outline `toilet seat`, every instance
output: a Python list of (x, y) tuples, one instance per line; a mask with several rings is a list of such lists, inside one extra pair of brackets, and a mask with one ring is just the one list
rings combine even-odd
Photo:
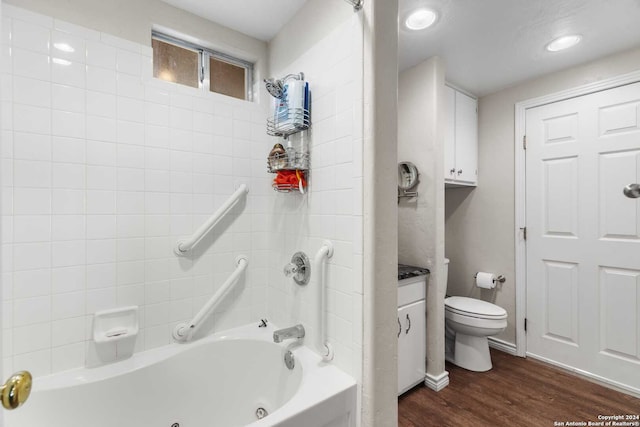
[(454, 296), (445, 299), (445, 310), (460, 316), (472, 317), (474, 318), (492, 320), (501, 320), (507, 318), (507, 312), (503, 308), (488, 302), (472, 298)]

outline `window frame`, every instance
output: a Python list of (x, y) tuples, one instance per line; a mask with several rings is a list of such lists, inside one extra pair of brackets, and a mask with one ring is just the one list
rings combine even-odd
[[(209, 58), (213, 58), (245, 69), (245, 101), (253, 101), (253, 82), (254, 64), (248, 61), (193, 43), (184, 40), (152, 29), (152, 38), (178, 47), (197, 52), (198, 54), (198, 71), (199, 89), (207, 92), (238, 99), (215, 91), (211, 91), (210, 80), (210, 63)], [(188, 87), (192, 86), (184, 85)]]

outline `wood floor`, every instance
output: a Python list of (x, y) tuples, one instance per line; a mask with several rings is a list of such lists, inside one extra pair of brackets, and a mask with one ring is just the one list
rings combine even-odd
[(450, 385), (438, 394), (423, 386), (416, 387), (399, 398), (399, 427), (453, 426), (457, 427), (478, 426), (560, 426), (556, 422), (584, 422), (587, 426), (589, 421), (598, 422), (598, 415), (640, 415), (640, 399), (597, 385), (534, 360), (515, 357), (499, 351), (492, 350), (493, 369), (485, 373), (476, 373), (448, 364), (447, 369), (450, 375)]

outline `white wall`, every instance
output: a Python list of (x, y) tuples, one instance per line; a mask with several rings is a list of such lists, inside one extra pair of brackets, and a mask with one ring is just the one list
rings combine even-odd
[[(242, 101), (152, 79), (150, 47), (4, 4), (2, 28), (2, 221), (3, 361), (5, 376), (14, 369), (28, 367), (36, 376), (97, 362), (91, 338), (91, 315), (98, 310), (134, 304), (140, 307), (141, 332), (135, 349), (139, 351), (170, 343), (172, 325), (189, 319), (233, 270), (235, 255), (246, 252), (250, 261), (246, 278), (213, 315), (216, 331), (255, 321), (266, 314), (268, 203), (271, 182), (264, 170), (264, 156), (270, 145), (264, 130), (264, 110), (260, 104)], [(193, 257), (179, 259), (171, 252), (177, 238), (190, 234), (241, 183), (248, 183), (251, 190), (247, 202), (235, 208), (233, 219), (223, 224), (221, 232), (209, 237)], [(49, 47), (54, 41), (63, 41), (76, 48), (74, 53), (64, 53)]]
[(397, 422), (397, 305), (397, 209), (396, 201), (397, 133), (398, 69), (398, 0), (368, 0), (364, 3), (363, 24), (364, 33), (363, 54), (364, 145), (363, 150), (364, 213), (363, 218), (364, 251), (363, 278), (364, 282), (363, 325), (363, 361), (362, 414), (363, 426), (395, 426)]
[[(447, 255), (451, 260), (449, 275), (449, 290), (451, 294), (479, 297), (494, 302), (507, 310), (509, 318), (508, 327), (498, 338), (515, 344), (515, 301), (514, 208), (514, 106), (518, 102), (590, 83), (640, 69), (640, 48), (607, 57), (590, 63), (538, 78), (484, 97), (479, 100), (479, 186), (474, 190), (457, 189), (446, 191), (446, 233)], [(508, 280), (495, 291), (479, 291), (473, 284), (473, 276), (476, 271), (488, 271), (504, 274)]]
[(399, 81), (398, 124), (398, 161), (407, 160), (411, 161), (418, 167), (420, 174), (417, 199), (401, 199), (398, 205), (398, 241), (399, 263), (428, 267), (431, 272), (427, 284), (427, 371), (428, 383), (433, 387), (435, 382), (446, 382), (446, 375), (444, 363), (444, 298), (446, 287), (443, 276), (444, 260), (444, 168), (443, 122), (445, 79), (445, 66), (437, 56), (400, 73)]
[[(308, 334), (308, 342), (311, 346), (317, 333), (314, 317), (317, 304), (314, 281), (304, 288), (283, 275), (282, 268), (296, 251), (303, 250), (312, 260), (325, 238), (334, 242), (335, 250), (327, 269), (326, 286), (327, 335), (336, 352), (335, 364), (355, 377), (360, 378), (362, 346), (362, 110), (362, 27), (358, 17), (343, 0), (310, 0), (281, 31), (269, 45), (270, 68), (274, 77), (281, 77), (287, 74), (302, 72), (309, 83), (312, 97), (311, 114), (312, 125), (308, 135), (310, 141), (311, 169), (308, 195), (274, 193), (270, 201), (270, 246), (273, 250), (270, 257), (269, 296), (269, 319), (283, 327), (303, 322)], [(306, 27), (317, 29), (309, 36), (295, 31)], [(323, 36), (319, 38), (316, 22), (323, 22)], [(300, 52), (293, 60), (289, 52)], [(281, 141), (274, 137), (269, 142), (273, 144)], [(335, 13), (336, 9), (347, 13)]]

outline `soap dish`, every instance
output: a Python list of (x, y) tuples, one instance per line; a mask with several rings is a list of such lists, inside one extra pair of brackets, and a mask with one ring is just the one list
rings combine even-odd
[(115, 309), (99, 311), (94, 314), (93, 329), (93, 339), (96, 344), (100, 344), (120, 341), (129, 338), (135, 338), (139, 332), (138, 310), (138, 306), (130, 306)]

